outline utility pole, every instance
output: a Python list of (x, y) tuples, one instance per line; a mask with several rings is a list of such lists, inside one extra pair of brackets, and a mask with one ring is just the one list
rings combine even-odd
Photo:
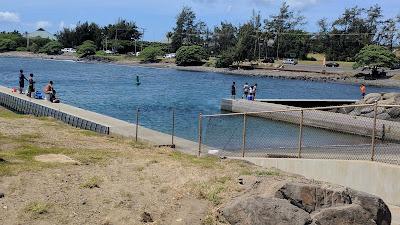
[(143, 51), (143, 46), (144, 38), (144, 34), (146, 29), (145, 28), (141, 28), (142, 30), (142, 40), (141, 47), (141, 51)]
[(276, 36), (277, 42), (277, 50), (276, 55), (277, 61), (279, 58), (279, 33), (275, 34), (278, 36)]
[(26, 49), (27, 48), (28, 50), (29, 46), (29, 39), (28, 32), (25, 32), (26, 37), (27, 41)]

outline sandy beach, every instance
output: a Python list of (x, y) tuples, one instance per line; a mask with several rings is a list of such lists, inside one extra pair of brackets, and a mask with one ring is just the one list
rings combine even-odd
[[(125, 60), (120, 61), (104, 62), (98, 61), (94, 61), (100, 63), (109, 63), (121, 65), (126, 65), (161, 68), (167, 68), (179, 70), (201, 72), (210, 72), (248, 76), (257, 76), (281, 79), (291, 79), (311, 81), (344, 83), (357, 84), (363, 84), (374, 86), (400, 87), (400, 74), (390, 73), (391, 78), (375, 80), (367, 80), (354, 77), (354, 73), (329, 73), (325, 74), (316, 72), (292, 71), (273, 69), (236, 70), (231, 70), (224, 68), (220, 68), (201, 66), (192, 66), (182, 67), (172, 63), (141, 63), (137, 61)], [(28, 52), (16, 52), (8, 52), (0, 53), (0, 57), (12, 57), (35, 58), (51, 60), (64, 60), (85, 61), (87, 60), (81, 59), (72, 54), (53, 55), (39, 54)]]

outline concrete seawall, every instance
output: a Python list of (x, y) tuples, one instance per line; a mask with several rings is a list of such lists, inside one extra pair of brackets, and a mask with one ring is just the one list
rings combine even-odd
[[(22, 114), (30, 114), (38, 116), (52, 117), (56, 119), (78, 128), (89, 130), (103, 134), (109, 134), (118, 135), (131, 138), (135, 137), (136, 133), (136, 125), (128, 122), (104, 115), (62, 103), (51, 103), (45, 100), (39, 100), (31, 98), (21, 94), (11, 92), (12, 89), (0, 86), (0, 105)], [(156, 131), (140, 126), (139, 125), (138, 134), (138, 140), (149, 142), (156, 145), (167, 145), (171, 144), (171, 135)], [(190, 154), (196, 154), (198, 146), (196, 142), (191, 141), (175, 136), (174, 141), (176, 148)]]
[(253, 158), (247, 157), (245, 158), (235, 158), (238, 159), (243, 159), (260, 166), (269, 168), (273, 167), (287, 172), (302, 175), (310, 179), (314, 179), (347, 186), (352, 188), (379, 196), (385, 200), (385, 202), (395, 205), (400, 206), (400, 166), (368, 161), (338, 160), (312, 159), (289, 159), (267, 158)]
[[(319, 128), (341, 132), (366, 136), (371, 136), (373, 127), (373, 119), (365, 117), (357, 116), (318, 110), (311, 110), (307, 111), (304, 111), (304, 119), (303, 124), (307, 126)], [(274, 111), (278, 110), (301, 109), (301, 108), (277, 104), (262, 102), (242, 100), (223, 99), (221, 103), (221, 109), (226, 111), (243, 113), (247, 112), (251, 112)], [(376, 136), (379, 138), (384, 138), (388, 140), (400, 141), (400, 123), (398, 122), (383, 120), (378, 119), (376, 125)], [(270, 113), (256, 114), (252, 114), (252, 116), (256, 116), (274, 120), (282, 121), (297, 124), (299, 124), (301, 113), (298, 111), (290, 111), (286, 112)]]

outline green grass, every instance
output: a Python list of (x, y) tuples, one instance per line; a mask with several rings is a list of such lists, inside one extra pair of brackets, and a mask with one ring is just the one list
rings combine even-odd
[(11, 119), (18, 119), (26, 117), (24, 116), (26, 115), (16, 113), (9, 110), (5, 110), (1, 109), (0, 112), (0, 118)]
[(63, 148), (58, 148), (54, 147), (50, 148), (45, 148), (34, 145), (23, 144), (16, 149), (10, 150), (0, 151), (0, 157), (7, 161), (0, 164), (0, 176), (8, 176), (17, 174), (24, 171), (35, 171), (47, 168), (52, 168), (60, 165), (56, 163), (47, 163), (41, 162), (34, 160), (35, 156), (46, 154), (61, 154), (66, 155), (84, 164), (104, 163), (111, 158), (115, 156), (116, 153), (110, 152), (103, 150), (99, 150), (83, 149), (75, 150)]
[(103, 182), (103, 179), (97, 176), (95, 176), (90, 178), (80, 185), (81, 188), (87, 188), (91, 189), (96, 188), (100, 188), (100, 184)]
[(31, 202), (25, 207), (25, 211), (29, 213), (31, 213), (35, 216), (36, 216), (50, 212), (49, 211), (50, 205), (46, 203), (40, 202)]
[(230, 181), (232, 181), (232, 178), (227, 176), (222, 176), (224, 177), (217, 177), (207, 182), (203, 182), (201, 183), (195, 184), (195, 189), (197, 193), (198, 198), (203, 199), (210, 201), (213, 205), (217, 206), (217, 205), (221, 204), (223, 199), (221, 195), (226, 189), (227, 191), (227, 185), (228, 187)]
[(213, 156), (199, 157), (182, 153), (180, 152), (175, 151), (170, 154), (170, 155), (173, 159), (187, 165), (199, 166), (203, 168), (211, 168), (220, 167), (219, 160), (218, 158)]

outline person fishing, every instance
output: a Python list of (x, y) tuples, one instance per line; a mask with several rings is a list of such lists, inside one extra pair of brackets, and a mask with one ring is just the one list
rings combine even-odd
[(28, 97), (32, 97), (32, 93), (35, 92), (34, 84), (36, 83), (33, 79), (33, 74), (32, 72), (29, 76), (29, 78), (28, 83), (29, 81), (28, 87), (28, 91), (27, 95)]
[(19, 93), (22, 94), (23, 92), (24, 84), (25, 80), (28, 81), (28, 80), (23, 73), (23, 72), (22, 68), (20, 71), (19, 78)]

